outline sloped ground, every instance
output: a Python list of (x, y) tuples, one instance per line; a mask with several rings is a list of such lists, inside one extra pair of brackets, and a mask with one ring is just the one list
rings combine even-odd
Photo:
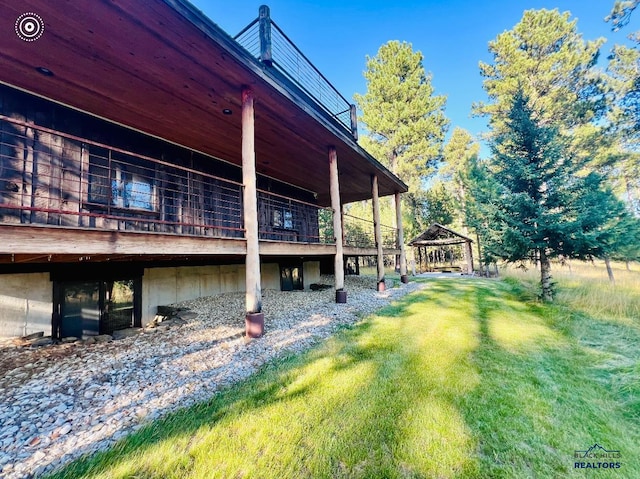
[[(375, 278), (347, 276), (345, 285), (348, 295), (348, 304), (335, 304), (334, 288), (310, 292), (264, 291), (265, 334), (261, 339), (248, 342), (244, 339), (244, 293), (229, 293), (180, 303), (198, 315), (184, 324), (147, 330), (137, 335), (109, 343), (56, 345), (37, 348), (20, 348), (6, 344), (0, 350), (0, 477), (15, 478), (38, 476), (86, 453), (105, 449), (143, 424), (168, 412), (208, 398), (221, 388), (249, 376), (267, 361), (280, 355), (305, 349), (330, 335), (342, 325), (352, 324), (364, 315), (417, 288), (417, 284), (399, 285), (380, 294), (375, 291)], [(332, 284), (333, 277), (323, 277), (323, 283)]]

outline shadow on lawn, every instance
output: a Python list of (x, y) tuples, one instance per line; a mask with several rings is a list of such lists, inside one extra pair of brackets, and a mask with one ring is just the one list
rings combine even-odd
[[(506, 282), (503, 286), (516, 303), (490, 289), (478, 288), (474, 293), (478, 309), (480, 344), (473, 357), (480, 367), (480, 386), (461, 400), (460, 410), (465, 412), (466, 421), (480, 439), (480, 455), (486, 477), (591, 477), (593, 470), (576, 468), (575, 450), (584, 450), (596, 443), (625, 452), (625, 466), (621, 469), (597, 471), (599, 477), (635, 477), (639, 466), (637, 458), (640, 433), (637, 420), (628, 415), (636, 406), (630, 405), (612, 386), (617, 371), (603, 369), (603, 350), (591, 347), (587, 338), (597, 330), (610, 339), (624, 337), (623, 344), (618, 344), (616, 355), (640, 340), (636, 331), (616, 323), (593, 318), (565, 307), (531, 302), (530, 292), (518, 284)], [(509, 334), (527, 336), (515, 341)]]
[[(206, 437), (217, 426), (239, 437), (231, 439), (227, 446), (243, 456), (238, 465), (218, 463), (221, 478), (252, 470), (252, 462), (270, 473), (270, 477), (432, 477), (443, 473), (442, 477), (452, 477), (474, 466), (469, 458), (473, 448), (464, 430), (464, 422), (450, 400), (454, 391), (448, 391), (446, 376), (433, 379), (434, 371), (425, 365), (420, 339), (409, 331), (411, 327), (401, 316), (412, 308), (416, 299), (404, 298), (380, 313), (384, 317), (392, 317), (391, 321), (368, 321), (346, 330), (323, 346), (303, 355), (273, 362), (263, 367), (261, 373), (241, 384), (224, 391), (210, 401), (173, 414), (122, 440), (111, 450), (72, 464), (53, 477), (159, 477), (199, 477), (197, 461), (202, 449), (216, 449), (216, 436)], [(417, 431), (413, 419), (435, 422), (440, 418), (448, 424), (447, 431), (431, 431), (428, 424)], [(430, 457), (436, 444), (447, 442), (458, 450), (435, 459)], [(260, 423), (269, 429), (267, 443), (257, 445)], [(255, 423), (256, 427), (238, 431), (241, 423)], [(273, 409), (287, 409), (285, 416), (273, 416)], [(175, 441), (168, 452), (161, 451), (165, 443)], [(406, 452), (413, 447), (420, 448), (423, 442), (428, 450)], [(456, 359), (453, 355), (447, 367), (449, 371)], [(422, 403), (431, 405), (428, 411), (422, 411)], [(404, 341), (398, 341), (398, 334), (407, 334)], [(264, 478), (264, 473), (247, 473)], [(461, 432), (447, 437), (452, 430)]]
[[(599, 354), (571, 338), (570, 327), (558, 333), (552, 308), (520, 302), (516, 286), (493, 281), (459, 281), (448, 279), (428, 282), (430, 287), (404, 298), (378, 312), (375, 317), (341, 333), (313, 351), (268, 363), (256, 376), (215, 396), (212, 400), (171, 415), (122, 440), (113, 449), (71, 465), (53, 477), (189, 477), (240, 476), (267, 477), (494, 478), (579, 476), (583, 471), (573, 470), (573, 453), (597, 442), (622, 450), (629, 438), (638, 437), (638, 426), (624, 419), (606, 387), (594, 379), (592, 364)], [(629, 477), (631, 463), (627, 470), (599, 471), (598, 477)], [(213, 465), (202, 462), (206, 456), (216, 454), (222, 450)], [(522, 328), (522, 317), (526, 317), (536, 327)], [(617, 417), (613, 425), (607, 419)]]

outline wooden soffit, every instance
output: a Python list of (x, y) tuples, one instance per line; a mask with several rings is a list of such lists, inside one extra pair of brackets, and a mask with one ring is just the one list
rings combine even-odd
[[(359, 146), (347, 131), (291, 84), (253, 58), (227, 34), (185, 0), (25, 0), (0, 3), (0, 82), (7, 84), (235, 164), (241, 165), (241, 88), (248, 85), (254, 92), (257, 172), (317, 193), (320, 205), (329, 205), (328, 148), (335, 145), (338, 153), (342, 203), (371, 198), (370, 175), (378, 175), (381, 196), (406, 191), (406, 186)], [(15, 23), (20, 16), (28, 12), (38, 15), (46, 25), (42, 36), (35, 41), (25, 41), (16, 34)], [(247, 24), (257, 12), (247, 11)]]

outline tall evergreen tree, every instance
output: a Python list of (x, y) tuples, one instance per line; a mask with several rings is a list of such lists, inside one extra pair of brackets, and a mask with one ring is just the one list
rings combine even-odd
[(455, 217), (453, 221), (459, 227), (463, 229), (465, 235), (468, 235), (467, 226), (467, 222), (465, 214), (468, 193), (466, 183), (464, 178), (472, 163), (476, 161), (480, 150), (480, 146), (468, 131), (457, 126), (453, 131), (451, 136), (444, 148), (442, 164), (438, 170), (438, 174), (454, 201), (455, 213)]
[(603, 95), (605, 86), (601, 72), (595, 68), (603, 38), (593, 41), (585, 42), (577, 29), (577, 20), (570, 20), (570, 13), (543, 9), (525, 11), (521, 20), (513, 29), (502, 33), (493, 41), (489, 42), (489, 49), (493, 56), (493, 63), (480, 63), (480, 71), (484, 78), (483, 85), (489, 97), (489, 102), (474, 104), (474, 113), (489, 116), (494, 135), (501, 131), (516, 94), (521, 91), (527, 96), (532, 113), (541, 125), (554, 125), (569, 142), (571, 154), (584, 160), (592, 160), (594, 155), (593, 147), (600, 144), (601, 130), (596, 122), (606, 111), (606, 103)]
[[(607, 136), (613, 141), (610, 153), (605, 159), (614, 186), (623, 197), (636, 217), (640, 217), (640, 49), (640, 31), (628, 36), (637, 43), (633, 46), (615, 45), (611, 51), (607, 70), (610, 93), (609, 131)], [(639, 4), (639, 0), (617, 0), (608, 18), (614, 31), (619, 29), (628, 23), (632, 12)]]
[[(367, 134), (361, 141), (363, 146), (409, 186), (409, 197), (405, 202), (405, 213), (408, 219), (421, 214), (421, 199), (424, 181), (432, 172), (440, 154), (448, 122), (444, 114), (446, 97), (434, 94), (430, 76), (426, 73), (423, 64), (423, 55), (418, 51), (414, 52), (410, 43), (391, 41), (380, 47), (375, 57), (367, 57), (365, 76), (367, 83), (367, 91), (364, 95), (356, 94), (355, 100), (362, 113), (360, 119), (364, 123)], [(408, 237), (416, 233), (410, 225), (407, 232)]]
[(555, 257), (576, 258), (599, 256), (603, 253), (603, 232), (616, 228), (616, 212), (611, 211), (611, 205), (617, 204), (611, 192), (603, 188), (602, 178), (595, 173), (580, 175), (580, 166), (567, 151), (566, 144), (562, 141), (557, 128), (546, 125), (538, 118), (524, 93), (516, 93), (504, 122), (504, 127), (493, 140), (489, 170), (492, 175), (494, 193), (488, 193), (486, 188), (479, 193), (488, 197), (480, 207), (482, 226), (491, 232), (484, 241), (485, 247), (493, 256), (511, 262), (537, 259), (540, 263), (542, 298), (548, 301), (553, 299), (550, 260)]

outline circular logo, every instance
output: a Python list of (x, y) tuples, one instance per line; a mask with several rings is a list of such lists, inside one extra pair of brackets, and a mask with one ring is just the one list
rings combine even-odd
[(30, 42), (34, 41), (40, 38), (44, 32), (45, 26), (43, 19), (38, 15), (32, 12), (28, 12), (20, 15), (15, 22), (15, 31), (18, 37), (25, 41)]

